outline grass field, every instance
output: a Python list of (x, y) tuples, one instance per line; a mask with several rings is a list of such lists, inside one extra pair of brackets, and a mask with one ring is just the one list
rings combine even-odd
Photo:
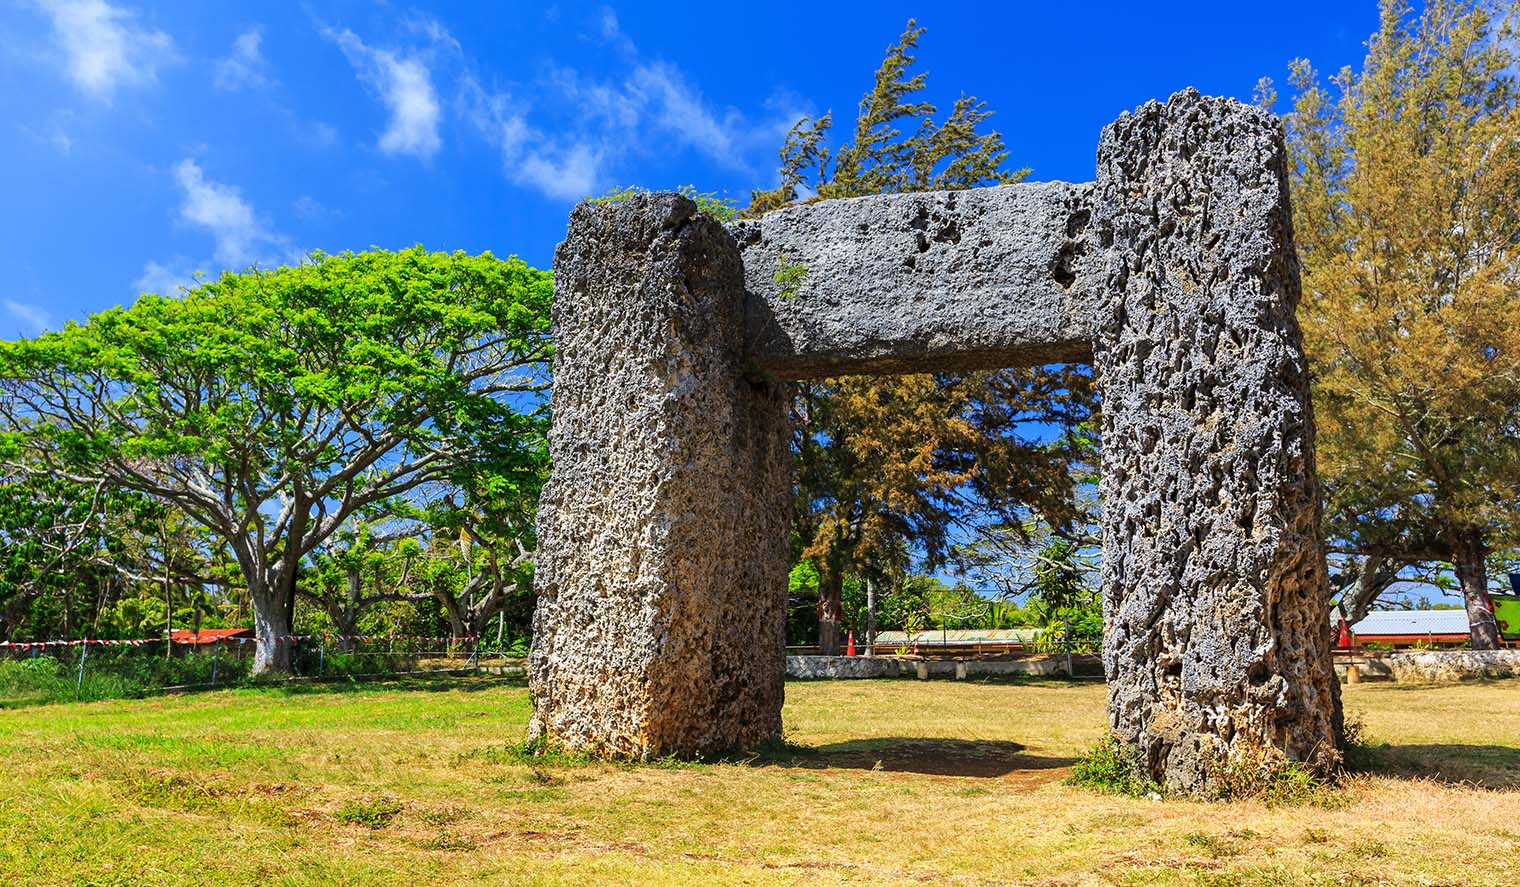
[(882, 681), (790, 684), (785, 715), (790, 741), (809, 748), (787, 762), (625, 766), (524, 760), (509, 749), (521, 739), (530, 708), (524, 687), (484, 679), (433, 684), (232, 691), (146, 700), (71, 704), (0, 710), (0, 884), (56, 885), (467, 885), (606, 884), (1475, 885), (1520, 885), (1520, 681), (1437, 687), (1363, 684), (1346, 688), (1347, 712), (1363, 720), (1380, 772), (1356, 776), (1308, 806), (1148, 801), (1097, 795), (1060, 784), (1074, 756), (1099, 739), (1105, 722), (1101, 684)]

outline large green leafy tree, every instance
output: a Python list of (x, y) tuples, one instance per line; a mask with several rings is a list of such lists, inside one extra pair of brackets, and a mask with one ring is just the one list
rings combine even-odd
[(1515, 74), (1520, 58), (1516, 29), (1520, 6), (1512, 0), (1430, 0), (1417, 15), (1401, 0), (1386, 0), (1361, 73), (1341, 72), (1328, 91), (1305, 61), (1294, 63), (1295, 102), (1289, 121), (1295, 225), (1305, 290), (1300, 316), (1314, 374), (1320, 468), (1328, 492), (1327, 523), (1333, 546), (1350, 559), (1346, 593), (1356, 610), (1413, 564), (1450, 563), (1467, 607), (1474, 647), (1494, 647), (1497, 630), (1488, 595), (1488, 557), (1520, 546), (1520, 93)]
[(314, 257), (302, 266), (227, 275), (177, 298), (146, 295), (131, 308), (108, 311), (54, 333), (0, 346), (0, 406), (12, 450), (68, 480), (138, 491), (170, 505), (225, 541), (252, 602), (258, 643), (255, 670), (287, 670), (291, 648), (277, 639), (290, 635), (297, 586), (315, 550), (363, 510), (407, 497), (427, 502), (490, 459), (492, 479), (536, 477), (544, 468), (542, 394), (547, 384), (549, 277), (517, 260), (412, 250)]
[[(838, 378), (800, 384), (795, 408), (798, 478), (794, 533), (798, 555), (815, 563), (818, 575), (818, 641), (823, 653), (839, 651), (846, 575), (864, 575), (874, 582), (901, 583), (915, 557), (934, 567), (947, 556), (959, 526), (981, 515), (1005, 515), (1028, 508), (1062, 525), (1072, 519), (1071, 445), (1050, 446), (1036, 439), (1052, 425), (1069, 426), (1084, 420), (1092, 407), (1090, 376), (1078, 367), (1051, 367), (962, 374)], [(829, 144), (833, 115), (799, 121), (784, 142), (778, 189), (755, 192), (744, 215), (757, 215), (803, 200), (908, 191), (961, 189), (1021, 181), (1028, 171), (1007, 169), (1008, 154), (1001, 135), (984, 127), (991, 113), (974, 97), (962, 95), (942, 120), (935, 105), (922, 99), (926, 75), (911, 72), (922, 29), (911, 20), (898, 42), (891, 46), (860, 106), (852, 135), (835, 149)]]
[(100, 561), (112, 533), (106, 517), (108, 509), (124, 504), (102, 484), (86, 485), (18, 466), (4, 472), (0, 485), (0, 640), (12, 640), (18, 633), (71, 635), (77, 617), (73, 605), (79, 599), (91, 599), (104, 576)]

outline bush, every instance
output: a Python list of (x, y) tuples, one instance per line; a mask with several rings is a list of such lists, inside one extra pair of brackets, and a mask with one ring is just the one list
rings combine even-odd
[(352, 799), (346, 802), (334, 813), (334, 817), (339, 823), (361, 825), (371, 829), (379, 829), (385, 827), (402, 809), (400, 804), (388, 798)]
[(1161, 787), (1148, 777), (1136, 751), (1122, 744), (1117, 738), (1110, 734), (1105, 737), (1077, 761), (1065, 783), (1107, 793), (1138, 797), (1162, 794)]

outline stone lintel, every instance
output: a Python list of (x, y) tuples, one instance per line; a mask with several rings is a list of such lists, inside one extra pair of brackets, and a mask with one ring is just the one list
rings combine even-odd
[(1046, 182), (967, 190), (894, 194), (823, 201), (791, 207), (730, 225), (743, 255), (746, 293), (746, 363), (751, 373), (779, 379), (802, 379), (856, 373), (902, 373), (980, 369), (1090, 359), (1101, 249), (1091, 228), (1093, 185)]

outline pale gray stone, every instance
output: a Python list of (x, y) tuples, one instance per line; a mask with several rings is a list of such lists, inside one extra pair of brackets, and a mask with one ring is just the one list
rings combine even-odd
[(1394, 679), (1401, 682), (1435, 683), (1485, 678), (1520, 677), (1520, 649), (1499, 650), (1450, 650), (1397, 653), (1387, 657)]
[(992, 368), (1090, 359), (1098, 249), (1089, 230), (1092, 186), (1051, 182), (959, 191), (892, 194), (809, 203), (779, 210), (730, 226), (743, 251), (748, 302), (748, 357), (752, 370), (777, 378), (796, 379), (853, 373), (906, 373), (953, 369)]
[(1337, 761), (1341, 717), (1325, 616), (1328, 596), (1307, 372), (1294, 313), (1299, 298), (1281, 125), (1266, 112), (1188, 91), (1125, 115), (1103, 132), (1096, 185), (1043, 184), (809, 203), (724, 229), (678, 195), (637, 195), (616, 204), (578, 207), (555, 261), (552, 477), (541, 501), (532, 677), (535, 736), (568, 749), (620, 756), (701, 755), (779, 737), (790, 491), (788, 387), (775, 381), (844, 373), (952, 370), (1092, 358), (1103, 396), (1103, 576), (1111, 727), (1153, 777), (1175, 791), (1210, 793), (1226, 775), (1298, 761), (1321, 771)]
[(535, 586), (538, 597), (529, 670), (535, 706), (531, 732), (543, 741), (573, 751), (634, 758), (704, 755), (780, 737), (791, 486), (787, 387), (743, 378), (743, 283), (738, 251), (730, 235), (682, 196), (637, 195), (612, 206), (579, 206), (555, 258), (552, 475), (540, 501)]
[(1137, 751), (1151, 775), (1174, 791), (1211, 792), (1229, 770), (1269, 768), (1287, 760), (1325, 769), (1338, 760), (1339, 708), (1325, 617), (1328, 597), (1308, 374), (1294, 313), (1301, 290), (1291, 228), (1283, 132), (1279, 120), (1262, 110), (1186, 91), (1164, 104), (1151, 102), (1107, 127), (1101, 139), (1093, 225), (1106, 249), (1094, 349), (1102, 396), (1102, 580), (1111, 729)]

